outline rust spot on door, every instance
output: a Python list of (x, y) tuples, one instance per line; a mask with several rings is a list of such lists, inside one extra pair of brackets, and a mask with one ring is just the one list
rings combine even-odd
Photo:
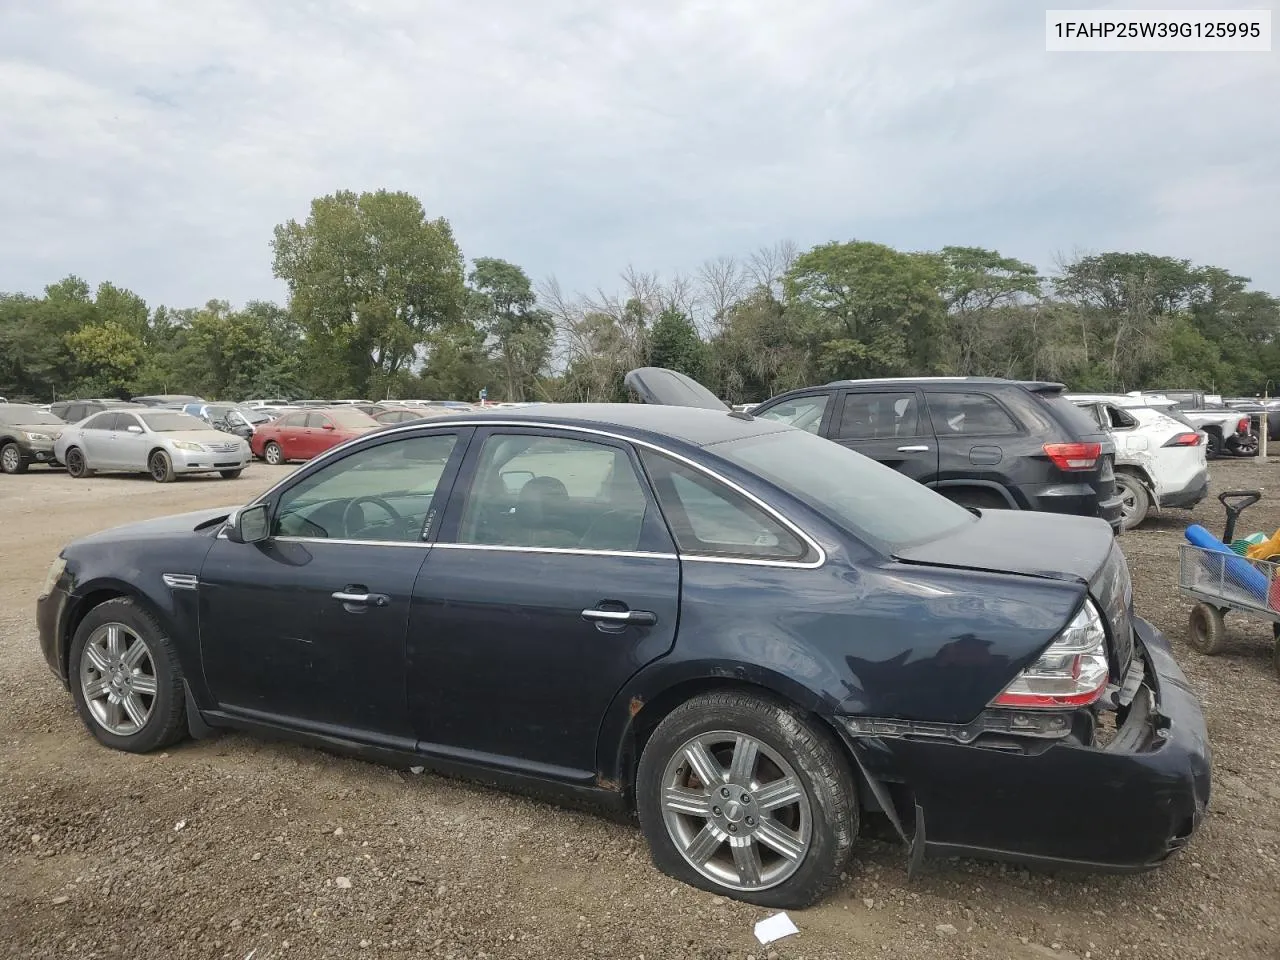
[(644, 701), (640, 696), (635, 696), (630, 699), (629, 709), (631, 717), (635, 717), (640, 712), (644, 705)]

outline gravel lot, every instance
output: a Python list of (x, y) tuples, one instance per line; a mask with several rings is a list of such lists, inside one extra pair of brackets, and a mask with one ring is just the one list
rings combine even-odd
[[(966, 861), (937, 861), (908, 884), (902, 847), (875, 837), (859, 841), (857, 868), (835, 895), (814, 909), (791, 914), (802, 933), (762, 949), (751, 926), (769, 913), (680, 886), (652, 869), (637, 827), (454, 781), (334, 757), (309, 749), (228, 735), (144, 757), (115, 753), (98, 746), (75, 717), (69, 695), (53, 680), (38, 651), (33, 606), (47, 566), (67, 540), (114, 525), (182, 510), (243, 502), (283, 474), (258, 464), (237, 480), (187, 479), (162, 488), (141, 477), (76, 480), (40, 469), (0, 480), (0, 690), (8, 707), (0, 717), (0, 957), (248, 958), (407, 957), (811, 958), (1280, 957), (1280, 683), (1270, 670), (1270, 628), (1229, 616), (1232, 649), (1213, 660), (1191, 653), (1185, 643), (1188, 604), (1176, 595), (1177, 547), (1189, 514), (1176, 512), (1124, 537), (1140, 611), (1166, 632), (1205, 705), (1216, 756), (1213, 808), (1191, 848), (1154, 873), (1124, 878), (1031, 872)], [(1247, 514), (1241, 532), (1280, 527), (1280, 486), (1275, 461), (1215, 463), (1213, 490), (1259, 486), (1272, 495)], [(1194, 512), (1197, 520), (1221, 532), (1221, 508), (1211, 499)]]

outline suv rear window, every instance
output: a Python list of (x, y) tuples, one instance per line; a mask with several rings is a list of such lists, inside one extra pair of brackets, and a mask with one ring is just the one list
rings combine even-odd
[(978, 519), (973, 514), (905, 475), (840, 445), (794, 428), (707, 445), (710, 451), (772, 483), (825, 516), (828, 520), (887, 552), (940, 538)]
[(1060, 393), (1049, 394), (1033, 392), (1037, 400), (1049, 409), (1055, 420), (1067, 428), (1069, 432), (1075, 436), (1092, 436), (1101, 432), (1101, 428), (1088, 413), (1078, 406), (1064, 394)]

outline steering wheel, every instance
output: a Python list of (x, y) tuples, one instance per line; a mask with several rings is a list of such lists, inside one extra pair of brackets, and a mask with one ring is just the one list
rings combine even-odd
[[(363, 504), (370, 503), (378, 507), (389, 515), (393, 522), (398, 522), (404, 519), (386, 500), (376, 496), (367, 495), (354, 498), (349, 501), (343, 512), (342, 521), (344, 531), (349, 535), (352, 530), (352, 521), (358, 508), (362, 508)], [(371, 525), (365, 522), (362, 509), (360, 513), (361, 523), (359, 529), (366, 528)]]

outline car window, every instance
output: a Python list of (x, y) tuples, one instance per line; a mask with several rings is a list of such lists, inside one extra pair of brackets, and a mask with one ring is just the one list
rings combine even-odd
[(1085, 404), (1076, 404), (1080, 409), (1090, 416), (1097, 426), (1105, 426), (1103, 419), (1103, 414), (1098, 404), (1094, 403), (1089, 403)]
[(303, 413), (293, 413), (287, 415), (280, 419), (279, 424), (282, 428), (297, 428), (302, 427), (305, 423), (307, 414)]
[(437, 483), (457, 442), (456, 434), (438, 434), (427, 437), (406, 438), (357, 451), (326, 465), (286, 490), (279, 498), (272, 522), (272, 536), (401, 542), (419, 542), (425, 538)]
[(203, 420), (176, 410), (161, 411), (148, 412), (141, 415), (146, 427), (153, 432), (205, 431), (209, 428)]
[(750, 500), (706, 474), (664, 455), (645, 450), (641, 456), (654, 483), (658, 499), (681, 553), (730, 558), (801, 560), (809, 549), (796, 535)]
[(305, 426), (309, 428), (322, 429), (327, 424), (332, 424), (332, 422), (327, 416), (316, 413), (311, 413), (306, 415)]
[(1138, 420), (1123, 409), (1110, 404), (1104, 405), (1107, 422), (1100, 425), (1110, 429), (1127, 430), (1138, 426)]
[(918, 399), (915, 391), (890, 393), (849, 393), (845, 395), (839, 419), (833, 439), (864, 439), (913, 438), (921, 435)]
[(931, 392), (927, 400), (933, 428), (939, 438), (957, 435), (976, 435), (983, 436), (1016, 434), (1018, 430), (1017, 424), (995, 399), (984, 394)]
[(649, 502), (632, 462), (625, 449), (593, 441), (522, 434), (494, 434), (485, 440), (460, 527), (458, 541), (464, 544), (619, 551), (636, 551), (639, 547)]
[(116, 431), (127, 431), (130, 426), (135, 426), (142, 427), (137, 417), (128, 413), (117, 413), (113, 422), (112, 429)]
[(90, 430), (108, 430), (112, 428), (116, 415), (113, 413), (108, 412), (98, 414), (91, 417), (84, 421), (81, 425), (81, 429)]
[(902, 474), (848, 448), (798, 431), (784, 431), (710, 444), (705, 449), (748, 470), (811, 507), (835, 525), (890, 552), (948, 534), (978, 519), (970, 512)]
[(790, 399), (780, 403), (758, 414), (761, 419), (772, 420), (788, 424), (815, 434), (819, 432), (824, 411), (829, 400), (829, 394), (817, 394)]

